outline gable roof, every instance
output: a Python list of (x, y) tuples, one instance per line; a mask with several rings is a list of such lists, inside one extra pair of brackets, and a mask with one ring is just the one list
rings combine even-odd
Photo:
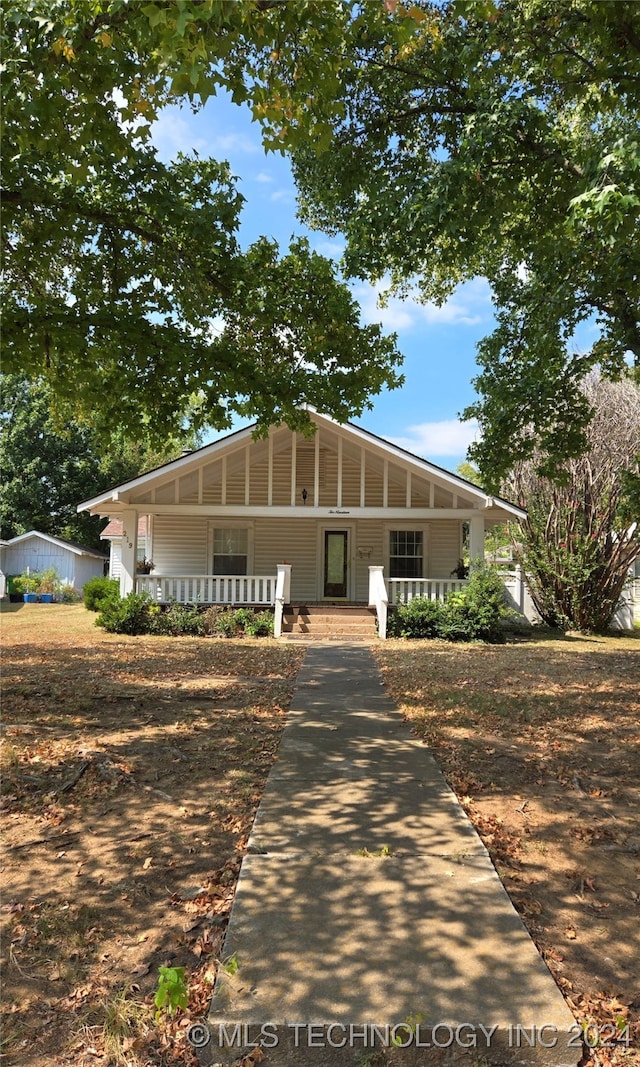
[(108, 559), (105, 554), (78, 544), (39, 531), (33, 530), (1, 542), (2, 547), (9, 547), (20, 543), (31, 538), (35, 537), (48, 542), (58, 547), (62, 547), (76, 555), (86, 555), (103, 560)]
[[(352, 423), (340, 423), (329, 416), (317, 412), (310, 408), (309, 413), (316, 425), (347, 435), (361, 444), (407, 467), (415, 469), (423, 476), (435, 478), (454, 492), (458, 490), (475, 499), (483, 506), (490, 507), (495, 503), (498, 507), (519, 518), (526, 516), (526, 511), (504, 499), (487, 494), (483, 489), (468, 480), (416, 455), (401, 447)], [(82, 502), (78, 506), (78, 511), (97, 509), (104, 505), (106, 514), (110, 510), (109, 506), (118, 501), (120, 496), (134, 490), (153, 487), (153, 483), (172, 475), (182, 475), (242, 444), (252, 442), (257, 423), (253, 423), (244, 428), (226, 435), (213, 442), (107, 490), (103, 493)]]

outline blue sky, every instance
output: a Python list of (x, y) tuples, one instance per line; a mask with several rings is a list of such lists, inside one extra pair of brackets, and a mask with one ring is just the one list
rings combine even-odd
[[(392, 298), (386, 308), (377, 307), (377, 292), (370, 286), (356, 281), (351, 287), (360, 305), (364, 322), (381, 322), (386, 330), (398, 334), (398, 346), (404, 357), (405, 386), (373, 398), (373, 408), (355, 421), (365, 428), (451, 470), (462, 460), (476, 431), (475, 425), (459, 421), (459, 414), (476, 396), (470, 380), (476, 372), (475, 345), (492, 328), (493, 320), (489, 287), (481, 278), (461, 286), (443, 307)], [(195, 149), (200, 155), (228, 160), (245, 200), (239, 240), (246, 246), (261, 235), (276, 239), (285, 250), (292, 235), (307, 234), (314, 249), (339, 260), (344, 245), (339, 238), (308, 230), (296, 219), (296, 192), (287, 159), (263, 150), (258, 125), (252, 122), (248, 109), (238, 107), (222, 97), (211, 98), (202, 110), (194, 114), (187, 108), (171, 108), (162, 113), (153, 129), (154, 142), (163, 160), (174, 158), (178, 151), (189, 152)]]

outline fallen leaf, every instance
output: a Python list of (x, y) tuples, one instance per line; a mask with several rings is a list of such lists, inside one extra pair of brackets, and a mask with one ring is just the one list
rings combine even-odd
[(573, 926), (569, 926), (565, 931), (565, 935), (567, 939), (574, 940), (576, 939), (577, 935), (575, 928)]
[(152, 857), (147, 857), (144, 861), (143, 866), (143, 870), (148, 870), (152, 865)]

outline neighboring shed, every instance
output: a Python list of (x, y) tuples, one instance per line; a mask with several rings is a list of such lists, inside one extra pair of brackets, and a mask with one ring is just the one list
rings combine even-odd
[(104, 575), (107, 557), (99, 552), (53, 536), (36, 531), (31, 531), (0, 543), (0, 571), (3, 576), (18, 575), (27, 570), (41, 572), (54, 567), (61, 582), (81, 591), (84, 585), (91, 577)]

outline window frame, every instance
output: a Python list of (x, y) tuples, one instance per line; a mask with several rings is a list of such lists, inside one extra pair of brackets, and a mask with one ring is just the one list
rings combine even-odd
[[(226, 520), (209, 522), (208, 551), (209, 573), (213, 575), (221, 573), (215, 570), (215, 539), (216, 531), (237, 530), (247, 531), (246, 572), (244, 576), (253, 574), (254, 564), (254, 535), (253, 524), (243, 521)], [(224, 575), (224, 577), (230, 577), (236, 575)]]
[[(429, 525), (412, 522), (405, 522), (401, 523), (386, 523), (384, 532), (385, 540), (385, 571), (389, 578), (394, 578), (394, 580), (407, 581), (423, 579), (428, 577), (429, 539)], [(420, 558), (415, 556), (405, 557), (391, 556), (391, 535), (402, 532), (418, 533), (422, 534), (422, 573), (412, 578), (407, 578), (399, 576), (391, 576), (391, 560), (395, 558)]]

